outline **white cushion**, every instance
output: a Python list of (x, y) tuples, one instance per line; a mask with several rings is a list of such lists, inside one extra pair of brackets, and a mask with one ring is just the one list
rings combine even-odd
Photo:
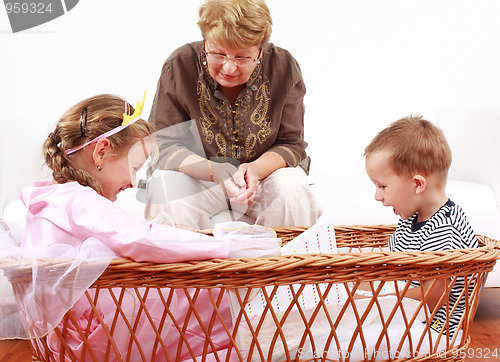
[[(360, 224), (365, 225), (394, 224), (398, 222), (399, 217), (393, 213), (392, 208), (385, 207), (374, 199), (375, 187), (364, 173), (345, 175), (342, 179), (336, 174), (324, 169), (315, 171), (310, 177), (311, 189), (323, 204), (325, 211), (333, 217), (336, 225), (343, 225)], [(496, 199), (492, 189), (484, 184), (453, 180), (448, 180), (447, 193), (452, 200), (462, 207), (476, 233), (500, 240), (500, 215), (496, 206)], [(140, 217), (144, 217), (144, 189), (128, 189), (119, 194), (116, 203), (125, 210)], [(10, 202), (4, 210), (3, 218), (24, 227), (26, 210), (19, 198)], [(486, 287), (500, 287), (500, 266), (496, 265), (493, 271), (489, 274)], [(230, 221), (229, 214), (222, 213), (214, 217), (214, 222)], [(252, 220), (243, 218), (242, 221), (253, 224)]]

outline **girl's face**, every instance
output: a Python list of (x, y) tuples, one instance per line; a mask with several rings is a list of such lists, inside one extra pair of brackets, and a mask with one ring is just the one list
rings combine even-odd
[(151, 152), (151, 142), (142, 140), (131, 147), (128, 153), (122, 154), (114, 153), (114, 150), (110, 148), (107, 149), (102, 158), (102, 170), (95, 173), (95, 176), (100, 183), (103, 191), (103, 196), (112, 201), (116, 201), (118, 193), (128, 188), (136, 187), (136, 173), (145, 163)]
[(415, 184), (412, 176), (404, 175), (397, 175), (394, 171), (391, 163), (385, 152), (376, 152), (366, 158), (365, 163), (366, 172), (376, 188), (375, 197), (376, 200), (382, 202), (384, 206), (389, 206), (393, 208), (394, 213), (398, 215), (403, 219), (407, 219), (413, 215), (418, 210), (418, 206), (415, 189)]
[(258, 63), (258, 59), (262, 50), (257, 46), (253, 46), (249, 48), (235, 49), (227, 49), (213, 42), (206, 40), (204, 44), (205, 50), (207, 57), (208, 67), (210, 75), (223, 87), (232, 88), (243, 84), (247, 82)]

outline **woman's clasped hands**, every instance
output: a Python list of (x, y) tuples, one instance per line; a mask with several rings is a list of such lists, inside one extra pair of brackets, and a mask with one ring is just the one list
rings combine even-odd
[(255, 199), (259, 183), (259, 170), (258, 166), (252, 163), (247, 163), (241, 164), (238, 168), (230, 163), (222, 163), (212, 162), (213, 177), (214, 181), (222, 186), (227, 198), (232, 202), (239, 204), (243, 204), (250, 205)]

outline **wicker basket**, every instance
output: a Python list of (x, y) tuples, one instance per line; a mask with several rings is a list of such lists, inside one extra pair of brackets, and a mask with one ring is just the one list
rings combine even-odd
[[(469, 329), (474, 317), (483, 285), (498, 256), (498, 243), (480, 235), (480, 248), (434, 252), (386, 252), (387, 242), (395, 227), (385, 226), (335, 226), (336, 245), (343, 252), (336, 254), (316, 254), (247, 259), (214, 260), (165, 264), (142, 263), (121, 259), (114, 260), (85, 295), (91, 307), (90, 316), (104, 332), (98, 346), (91, 340), (90, 325), (81, 325), (72, 311), (67, 312), (59, 326), (48, 336), (31, 340), (35, 360), (146, 361), (214, 360), (228, 361), (253, 360), (320, 361), (385, 360), (402, 359), (414, 361), (429, 360), (462, 360), (469, 342)], [(466, 307), (458, 323), (458, 331), (452, 335), (433, 331), (430, 324), (420, 321), (422, 315), (430, 322), (433, 313), (426, 305), (427, 295), (420, 296), (424, 303), (405, 298), (410, 281), (446, 280), (448, 286), (442, 292), (442, 302), (448, 303), (449, 286), (460, 277), (466, 277), (462, 301)], [(29, 270), (12, 269), (7, 273), (15, 289), (20, 291), (29, 278)], [(104, 295), (115, 303), (111, 323), (105, 324), (99, 304)], [(305, 228), (275, 228), (284, 243), (303, 232)], [(280, 288), (286, 288), (290, 296), (289, 304), (277, 308), (274, 300)], [(316, 298), (312, 307), (304, 308), (302, 299), (306, 286), (314, 289)], [(248, 304), (257, 296), (261, 299), (263, 310), (253, 316), (248, 311)], [(129, 318), (122, 301), (131, 296), (135, 302), (133, 317)], [(148, 340), (141, 340), (137, 333), (145, 325), (154, 332)], [(68, 340), (81, 339), (80, 357), (70, 349)], [(382, 290), (397, 280), (394, 296), (382, 297)], [(148, 301), (154, 297), (161, 302), (160, 309), (151, 307)], [(363, 284), (367, 284), (373, 296), (359, 294)], [(346, 299), (343, 303), (332, 302), (340, 291)], [(128, 336), (126, 340), (114, 338), (125, 331)], [(193, 327), (198, 334), (195, 343), (192, 331)], [(52, 351), (57, 344), (59, 357)], [(180, 304), (188, 306), (181, 314)], [(171, 341), (165, 342), (166, 333)], [(437, 282), (429, 288), (437, 288)], [(201, 357), (197, 354), (201, 347)]]

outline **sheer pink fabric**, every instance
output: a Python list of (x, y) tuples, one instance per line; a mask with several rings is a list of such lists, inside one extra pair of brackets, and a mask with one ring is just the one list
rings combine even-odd
[[(55, 328), (61, 328), (61, 318), (71, 308), (79, 318), (80, 326), (87, 328), (90, 309), (84, 293), (102, 273), (113, 258), (121, 256), (136, 260), (162, 263), (230, 257), (230, 240), (211, 237), (165, 225), (148, 223), (123, 211), (113, 203), (97, 194), (93, 189), (72, 182), (59, 185), (50, 185), (46, 183), (37, 183), (23, 190), (21, 197), (27, 208), (26, 230), (19, 231), (20, 243), (5, 232), (0, 234), (10, 242), (1, 243), (0, 258), (4, 258), (1, 265), (7, 275), (12, 265), (32, 264), (32, 284), (16, 295), (17, 303), (21, 310), (19, 317), (29, 334), (16, 332), (8, 326), (0, 329), (0, 338), (32, 338), (48, 334), (49, 345), (58, 359), (59, 341), (53, 337)], [(95, 344), (97, 353), (103, 357), (106, 348), (101, 346), (104, 340), (102, 326), (95, 321), (89, 325), (90, 339)], [(108, 292), (104, 292), (99, 297), (99, 313), (105, 321), (113, 316), (115, 307)], [(45, 268), (37, 268), (48, 259), (72, 260), (71, 266), (63, 270), (47, 272)], [(148, 297), (148, 309), (159, 314), (164, 307), (160, 300), (161, 294), (170, 294), (170, 289), (166, 288)], [(132, 316), (137, 312), (138, 304), (137, 297), (132, 290), (124, 299), (122, 306), (126, 314)], [(153, 328), (145, 323), (135, 336), (145, 343), (140, 345), (147, 350), (152, 337)], [(78, 334), (74, 330), (67, 342), (76, 356), (82, 354), (82, 344)], [(179, 297), (172, 305), (175, 316), (181, 318), (188, 308), (186, 298)], [(175, 345), (178, 333), (168, 333), (171, 321), (167, 320), (161, 333), (167, 345)], [(198, 310), (203, 315), (211, 313), (213, 309), (207, 295), (201, 297)], [(128, 343), (130, 336), (127, 328), (117, 327), (117, 331), (123, 331), (122, 335), (115, 336), (122, 345)], [(200, 340), (198, 353), (202, 353), (204, 339), (194, 324), (187, 329)], [(227, 336), (220, 325), (216, 329), (222, 333), (216, 347), (223, 349), (227, 344)], [(228, 302), (225, 300), (224, 319), (230, 323), (231, 319)], [(133, 349), (131, 358), (138, 351)], [(176, 290), (176, 294), (185, 292)]]
[(229, 258), (230, 250), (229, 241), (215, 238), (166, 225), (151, 224), (125, 212), (113, 203), (97, 194), (92, 188), (82, 186), (75, 182), (51, 186), (46, 183), (39, 183), (34, 186), (23, 190), (21, 197), (28, 210), (26, 225), (26, 233), (22, 244), (27, 247), (46, 246), (60, 243), (74, 245), (77, 249), (89, 238), (94, 238), (118, 255), (138, 261), (146, 261), (164, 263), (188, 260), (200, 260), (212, 258)]

